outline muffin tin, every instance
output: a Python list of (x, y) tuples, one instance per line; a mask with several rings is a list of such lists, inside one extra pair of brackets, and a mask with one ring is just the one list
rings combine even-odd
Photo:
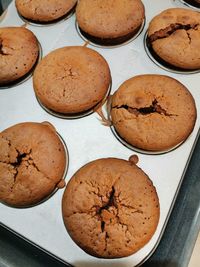
[[(89, 266), (95, 267), (100, 266), (131, 267), (140, 265), (151, 255), (159, 243), (170, 215), (183, 179), (190, 158), (199, 134), (200, 116), (199, 105), (200, 107), (199, 73), (185, 75), (176, 73), (172, 73), (156, 65), (147, 55), (143, 44), (144, 36), (150, 20), (164, 9), (177, 7), (177, 2), (169, 0), (162, 1), (158, 0), (143, 0), (146, 11), (146, 24), (141, 34), (133, 41), (115, 48), (109, 49), (87, 45), (103, 55), (110, 66), (112, 78), (112, 84), (111, 95), (126, 80), (136, 75), (150, 73), (167, 75), (177, 79), (189, 89), (195, 99), (197, 108), (197, 119), (195, 127), (190, 137), (176, 149), (165, 154), (159, 155), (146, 155), (134, 152), (119, 143), (110, 129), (102, 124), (99, 115), (95, 113), (77, 120), (65, 120), (52, 116), (42, 109), (35, 97), (31, 79), (15, 87), (5, 90), (0, 90), (0, 131), (14, 124), (25, 121), (48, 121), (53, 124), (66, 143), (69, 151), (69, 167), (66, 182), (82, 166), (88, 162), (103, 157), (117, 157), (127, 159), (133, 154), (137, 154), (139, 158), (138, 166), (142, 168), (152, 180), (157, 190), (160, 202), (161, 211), (159, 224), (155, 234), (148, 244), (130, 257), (112, 260), (100, 259), (87, 255), (72, 241), (65, 229), (61, 213), (61, 201), (63, 193), (62, 189), (58, 190), (51, 198), (41, 204), (28, 209), (16, 209), (0, 204), (0, 223), (40, 248), (69, 265), (80, 267)], [(43, 27), (27, 26), (37, 37), (41, 44), (44, 55), (56, 48), (71, 45), (84, 45), (85, 43), (76, 31), (75, 16), (71, 16), (68, 20), (49, 26)], [(18, 15), (13, 2), (0, 26), (21, 26), (23, 22)], [(184, 7), (180, 2), (179, 6)]]

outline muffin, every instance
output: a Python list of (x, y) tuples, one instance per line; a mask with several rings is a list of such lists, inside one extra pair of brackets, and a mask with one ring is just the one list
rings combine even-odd
[(76, 12), (76, 17), (78, 25), (83, 35), (88, 39), (96, 43), (107, 45), (110, 45), (122, 43), (128, 40), (134, 36), (138, 31), (141, 27), (145, 17), (145, 12), (144, 7), (141, 0), (85, 0), (79, 0), (77, 5)]
[(64, 223), (69, 234), (76, 244), (87, 253), (96, 257), (105, 258), (117, 258), (129, 256), (137, 251), (145, 245), (151, 238), (156, 230), (159, 219), (159, 202), (156, 190), (148, 176), (142, 170), (132, 163), (121, 159), (111, 158), (106, 158), (93, 161), (79, 169), (74, 175), (68, 183), (63, 196), (62, 205), (62, 210)]
[(165, 10), (155, 17), (152, 20), (149, 25), (148, 32), (148, 42), (151, 47), (153, 51), (160, 59), (174, 67), (182, 69), (191, 70), (200, 69), (200, 13), (192, 10), (180, 8), (174, 8)]
[(26, 19), (29, 20), (36, 22), (46, 23), (54, 21), (60, 19), (65, 16), (72, 12), (72, 11), (75, 7), (77, 0), (42, 0), (44, 1), (38, 0), (34, 0), (30, 1), (24, 0), (15, 0), (16, 7), (19, 14)]
[(136, 76), (124, 82), (114, 94), (112, 99), (111, 108), (111, 118), (113, 125), (119, 136), (132, 146), (143, 150), (152, 151), (166, 151), (175, 147), (187, 139), (187, 138), (193, 130), (197, 116), (195, 102), (192, 96), (186, 87), (176, 80), (170, 77), (162, 75), (139, 75), (141, 76)]
[(62, 114), (72, 114), (81, 113), (93, 108), (100, 102), (103, 100), (108, 91), (111, 80), (109, 67), (105, 59), (97, 52), (89, 48), (76, 46), (69, 47), (65, 47), (55, 50), (43, 58), (43, 59), (37, 67), (33, 76), (33, 84), (36, 96), (43, 105), (49, 109)]
[(39, 55), (39, 48), (37, 39), (31, 31), (25, 28), (21, 27), (5, 27), (0, 29), (0, 85), (8, 84), (16, 81), (21, 78), (22, 78), (32, 70), (36, 63)]
[(59, 185), (62, 180), (66, 164), (66, 157), (63, 145), (56, 133), (55, 129), (50, 124), (27, 122), (17, 124), (7, 129), (0, 133), (0, 201), (9, 205), (16, 207), (25, 207), (36, 204), (43, 200), (53, 192)]

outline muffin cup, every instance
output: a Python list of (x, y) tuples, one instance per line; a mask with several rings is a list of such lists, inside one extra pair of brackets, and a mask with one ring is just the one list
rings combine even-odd
[(148, 36), (148, 32), (147, 30), (144, 36), (144, 47), (146, 52), (148, 56), (156, 65), (165, 70), (169, 72), (175, 73), (178, 74), (192, 74), (199, 73), (200, 71), (200, 69), (191, 70), (183, 69), (176, 67), (166, 62), (157, 55), (154, 51), (149, 41)]
[(20, 78), (10, 83), (8, 83), (0, 84), (0, 89), (6, 89), (14, 87), (20, 85), (25, 82), (32, 76), (33, 72), (37, 65), (41, 60), (43, 56), (42, 46), (41, 45), (39, 41), (38, 40), (38, 44), (39, 50), (38, 57), (35, 63), (29, 72)]
[[(21, 206), (14, 205), (10, 205), (2, 201), (0, 201), (0, 203), (1, 203), (9, 207), (20, 209), (24, 209), (34, 207), (39, 205), (43, 203), (52, 197), (59, 189), (58, 185), (50, 194), (37, 203), (29, 205)], [(56, 133), (60, 140), (63, 146), (65, 154), (66, 159), (66, 163), (65, 168), (62, 179), (60, 180), (65, 180), (68, 171), (69, 161), (69, 154), (66, 143), (65, 142), (61, 135), (57, 132)]]
[(110, 39), (103, 39), (92, 36), (88, 34), (81, 30), (81, 29), (79, 26), (77, 20), (75, 23), (75, 27), (79, 35), (85, 42), (89, 42), (89, 44), (96, 47), (105, 48), (115, 48), (120, 47), (129, 43), (136, 39), (142, 32), (144, 28), (146, 20), (144, 19), (140, 27), (134, 31), (134, 32), (122, 37)]

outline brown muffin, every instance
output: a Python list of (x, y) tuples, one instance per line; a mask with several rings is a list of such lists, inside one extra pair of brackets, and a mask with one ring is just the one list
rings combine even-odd
[(159, 202), (156, 191), (151, 181), (143, 171), (135, 165), (130, 162), (121, 159), (111, 158), (95, 160), (84, 166), (76, 172), (69, 182), (63, 195), (62, 206), (63, 217), (66, 228), (72, 239), (86, 252), (96, 257), (109, 258), (118, 258), (128, 256), (134, 253), (144, 246), (151, 238), (155, 231), (159, 220)]
[(176, 146), (185, 140), (191, 133), (194, 127), (196, 119), (196, 111), (195, 102), (192, 96), (185, 86), (176, 80), (167, 76), (159, 75), (141, 75), (132, 78), (124, 82), (114, 94), (112, 99), (111, 110), (111, 118), (113, 125), (118, 133), (123, 139), (134, 147), (149, 151), (163, 151), (168, 150)]
[(34, 73), (33, 80), (33, 84), (36, 95), (44, 106), (56, 112), (67, 114), (81, 113), (92, 108), (100, 102), (105, 96), (108, 90), (111, 80), (109, 67), (105, 59), (97, 52), (91, 49), (84, 47), (75, 46), (73, 47), (64, 47), (53, 51), (44, 58), (37, 67)]
[(66, 158), (64, 148), (62, 143), (55, 132), (54, 128), (45, 123), (39, 123), (27, 122), (17, 124), (7, 129), (0, 133), (0, 201), (13, 206), (22, 207), (35, 204), (39, 202), (52, 193), (59, 183), (63, 178), (66, 162)]
[(161, 13), (152, 19), (149, 25), (148, 32), (148, 40), (154, 52), (163, 60), (171, 65), (182, 69), (186, 69), (191, 70), (200, 68), (200, 13), (192, 10), (180, 8), (174, 8), (165, 10)]
[(76, 16), (79, 27), (83, 34), (89, 39), (97, 43), (110, 45), (111, 44), (116, 44), (121, 43), (133, 37), (138, 31), (144, 21), (145, 13), (144, 7), (141, 0), (81, 0), (78, 3), (76, 10)]
[(29, 30), (25, 28), (21, 27), (6, 27), (4, 28), (0, 28), (0, 85), (10, 83), (15, 81), (29, 73), (35, 64), (38, 58), (39, 52), (38, 42), (36, 38), (33, 33)]
[(59, 19), (66, 15), (72, 11), (76, 4), (77, 0), (34, 0), (30, 1), (24, 0), (15, 0), (16, 7), (20, 15), (28, 20), (30, 20), (38, 22), (51, 22), (55, 20)]

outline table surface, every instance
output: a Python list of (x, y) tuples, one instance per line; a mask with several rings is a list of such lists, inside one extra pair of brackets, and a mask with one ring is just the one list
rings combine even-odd
[[(143, 266), (148, 267), (155, 266), (164, 267), (187, 267), (190, 259), (196, 239), (198, 235), (200, 227), (200, 147), (200, 138), (198, 141), (192, 157), (186, 173), (173, 210), (165, 232), (159, 245), (155, 252)], [(62, 263), (57, 261), (37, 248), (21, 239), (0, 226), (0, 267), (21, 267), (26, 266), (33, 267), (46, 266), (53, 267), (66, 266)], [(9, 5), (10, 0), (4, 1), (4, 8), (6, 7), (5, 2)], [(2, 7), (0, 2), (0, 15), (2, 11)]]

